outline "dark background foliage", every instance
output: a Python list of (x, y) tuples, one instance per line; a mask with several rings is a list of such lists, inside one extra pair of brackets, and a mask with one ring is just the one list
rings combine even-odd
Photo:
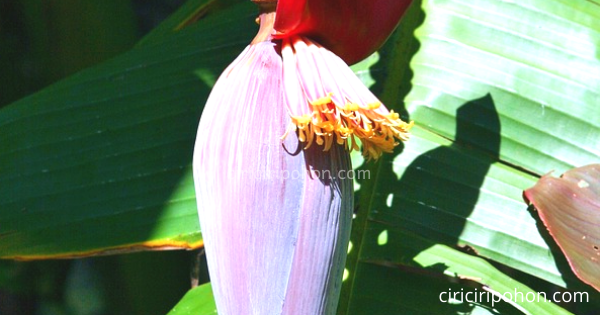
[[(181, 0), (33, 0), (29, 1), (11, 0), (0, 0), (0, 108), (5, 106), (71, 74), (115, 56), (133, 47), (137, 41), (173, 12), (185, 1)], [(153, 252), (82, 259), (27, 262), (0, 261), (0, 315), (56, 315), (79, 314), (99, 315), (106, 314), (163, 314), (168, 312), (190, 287), (190, 267), (197, 253), (177, 251), (173, 252)]]

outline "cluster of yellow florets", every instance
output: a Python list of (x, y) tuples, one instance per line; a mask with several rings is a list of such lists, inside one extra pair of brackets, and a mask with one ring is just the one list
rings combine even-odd
[(398, 114), (392, 111), (386, 114), (382, 114), (376, 111), (382, 104), (377, 103), (362, 105), (351, 102), (341, 105), (333, 103), (330, 92), (328, 95), (311, 102), (312, 113), (300, 116), (292, 116), (292, 128), (298, 130), (299, 141), (306, 143), (306, 148), (310, 147), (314, 142), (324, 147), (324, 151), (329, 150), (334, 142), (340, 145), (344, 145), (350, 150), (360, 150), (355, 138), (359, 138), (362, 143), (363, 155), (368, 159), (378, 159), (383, 152), (391, 153), (394, 147), (398, 144), (397, 140), (407, 141), (408, 131), (413, 126), (413, 122), (407, 123), (401, 120)]

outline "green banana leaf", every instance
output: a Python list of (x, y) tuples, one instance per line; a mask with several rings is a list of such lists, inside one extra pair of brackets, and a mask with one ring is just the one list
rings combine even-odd
[(190, 290), (182, 299), (167, 315), (210, 315), (217, 314), (216, 307), (212, 293), (212, 289), (210, 283), (207, 283)]
[[(202, 107), (215, 80), (228, 63), (242, 50), (253, 33), (255, 10), (251, 3), (244, 3), (238, 7), (177, 30), (158, 29), (137, 47), (118, 57), (72, 76), (33, 95), (0, 110), (0, 171), (0, 258), (35, 259), (82, 256), (149, 249), (190, 248), (201, 246), (191, 171), (191, 162), (194, 139)], [(194, 8), (205, 6), (206, 1), (191, 1), (175, 16), (185, 21), (196, 13)]]
[[(396, 32), (379, 54), (354, 68), (384, 102), (417, 123), (411, 140), (378, 163), (364, 163), (357, 157), (354, 165), (370, 177), (356, 180), (357, 211), (339, 314), (387, 314), (400, 310), (413, 313), (481, 313), (494, 313), (489, 304), (445, 304), (436, 300), (444, 289), (487, 288), (492, 292), (531, 292), (531, 288), (510, 278), (517, 271), (563, 287), (586, 289), (574, 276), (537, 219), (521, 200), (522, 190), (532, 186), (539, 176), (551, 170), (561, 171), (598, 160), (600, 133), (600, 44), (600, 5), (595, 1), (577, 0), (483, 1), (415, 1)], [(74, 76), (0, 110), (0, 197), (0, 258), (32, 259), (81, 256), (146, 249), (193, 248), (201, 245), (190, 167), (195, 132), (201, 109), (217, 76), (253, 37), (255, 11), (250, 3), (231, 6), (193, 0), (130, 52)], [(504, 313), (558, 314), (566, 312), (551, 303), (503, 303)], [(175, 309), (195, 307), (197, 299), (185, 298)], [(476, 254), (503, 267), (499, 270)]]
[[(587, 1), (526, 1), (517, 3), (488, 0), (475, 2), (455, 1), (423, 1), (424, 21), (418, 21), (419, 10), (409, 12), (392, 42), (386, 58), (371, 67), (371, 73), (384, 79), (375, 81), (384, 103), (404, 98), (405, 107), (397, 109), (416, 122), (413, 138), (401, 149), (403, 153), (383, 160), (380, 165), (361, 167), (370, 172), (375, 181), (363, 181), (358, 191), (359, 215), (353, 227), (353, 248), (347, 264), (351, 277), (344, 291), (340, 314), (353, 314), (355, 296), (361, 291), (366, 261), (379, 261), (406, 266), (420, 265), (416, 258), (435, 245), (408, 246), (413, 240), (402, 235), (413, 233), (434, 243), (459, 246), (477, 254), (560, 286), (586, 291), (598, 302), (598, 293), (578, 281), (535, 213), (531, 214), (522, 200), (522, 191), (534, 184), (539, 176), (552, 170), (561, 170), (598, 161), (600, 151), (597, 145), (600, 135), (600, 54), (596, 50), (600, 43), (599, 4)], [(418, 25), (415, 34), (418, 44), (405, 39), (412, 31), (409, 25)], [(498, 276), (489, 273), (478, 282), (487, 283)], [(391, 288), (396, 284), (383, 278), (379, 285)], [(410, 70), (403, 66), (406, 52), (410, 55)], [(379, 236), (385, 232), (387, 243), (379, 244)], [(410, 53), (413, 46), (419, 46), (416, 54)], [(410, 92), (405, 86), (410, 79)]]

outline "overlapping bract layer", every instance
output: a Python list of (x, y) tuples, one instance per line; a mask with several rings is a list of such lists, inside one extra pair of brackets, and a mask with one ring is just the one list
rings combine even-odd
[[(328, 50), (304, 37), (291, 35), (307, 32), (318, 36), (323, 12), (314, 13), (315, 9), (327, 7), (340, 1), (320, 2), (310, 1), (281, 1), (277, 8), (287, 32), (278, 39), (273, 37), (273, 26), (277, 21), (273, 1), (261, 2), (261, 30), (250, 46), (225, 70), (216, 83), (203, 112), (197, 136), (193, 163), (199, 215), (216, 304), (220, 315), (273, 314), (308, 314), (313, 315), (334, 314), (337, 307), (351, 224), (353, 196), (351, 169), (348, 149), (358, 149), (356, 137), (362, 141), (364, 154), (370, 158), (377, 158), (384, 152), (390, 152), (399, 140), (405, 140), (411, 124), (403, 123), (396, 113), (389, 112), (352, 72), (344, 61)], [(387, 33), (369, 34), (367, 45), (352, 50), (347, 36), (328, 42), (351, 60), (364, 57), (375, 49), (389, 34), (398, 21), (386, 18)], [(340, 3), (347, 8), (339, 18), (358, 12), (353, 1)], [(349, 32), (363, 23), (347, 24)], [(366, 41), (364, 33), (353, 39)], [(375, 0), (380, 5), (390, 0)], [(371, 26), (370, 31), (380, 30), (377, 26)], [(372, 9), (377, 7), (358, 1)]]
[(358, 150), (356, 138), (360, 139), (363, 145), (363, 155), (368, 158), (378, 159), (384, 151), (390, 153), (397, 144), (397, 140), (407, 140), (408, 132), (412, 125), (401, 120), (398, 114), (387, 110), (341, 59), (330, 51), (304, 37), (293, 36), (282, 41), (282, 48), (285, 95), (292, 122), (292, 130), (297, 130), (301, 141), (306, 143), (308, 149), (314, 142), (326, 151), (330, 149), (334, 143)]
[(339, 145), (325, 153), (315, 148), (304, 150), (295, 135), (287, 137), (283, 143), (280, 138), (289, 122), (289, 116), (285, 105), (281, 58), (274, 43), (268, 41), (251, 45), (226, 69), (216, 83), (203, 112), (198, 132), (194, 155), (194, 171), (199, 215), (213, 289), (219, 313), (223, 315), (258, 314), (335, 314), (349, 236), (352, 212), (352, 181), (338, 174), (351, 171), (348, 153)]

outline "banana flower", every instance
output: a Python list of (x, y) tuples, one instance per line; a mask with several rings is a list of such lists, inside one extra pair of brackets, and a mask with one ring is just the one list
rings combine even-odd
[(350, 62), (362, 59), (379, 47), (396, 25), (410, 1), (397, 0), (327, 1), (307, 0), (303, 1), (282, 0), (277, 1), (256, 1), (260, 8), (260, 29), (255, 39), (221, 75), (212, 90), (201, 117), (195, 146), (193, 166), (199, 216), (213, 290), (219, 315), (262, 314), (266, 315), (285, 314), (314, 315), (336, 313), (350, 232), (353, 204), (353, 193), (349, 150), (359, 149), (358, 140), (362, 142), (363, 156), (375, 160), (384, 152), (391, 152), (399, 140), (406, 140), (408, 129), (413, 125), (401, 121), (397, 113), (388, 110), (358, 79), (343, 60), (326, 47), (330, 47)]

